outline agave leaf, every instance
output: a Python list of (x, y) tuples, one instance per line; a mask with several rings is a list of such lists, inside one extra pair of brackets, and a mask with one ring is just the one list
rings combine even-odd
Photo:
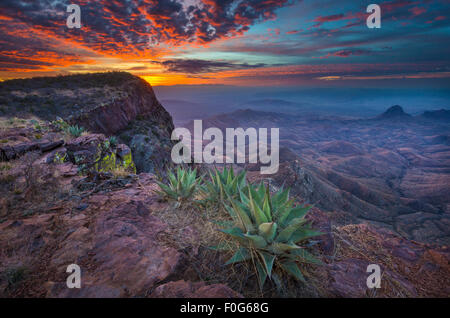
[(301, 261), (318, 265), (323, 265), (323, 262), (320, 260), (316, 258), (310, 253), (305, 249), (303, 247), (302, 249), (294, 250), (290, 253), (293, 255), (300, 258), (301, 260)]
[(177, 183), (177, 179), (175, 175), (171, 172), (168, 174), (169, 182), (172, 188), (176, 189)]
[(248, 188), (249, 195), (248, 196), (249, 198), (253, 198), (260, 203), (261, 199), (257, 191), (253, 185), (249, 184), (247, 188)]
[(177, 178), (175, 179), (180, 180), (181, 180), (182, 175), (182, 171), (180, 166), (177, 166)]
[(289, 223), (292, 219), (299, 218), (303, 218), (307, 213), (313, 206), (310, 206), (302, 207), (299, 206), (292, 209), (291, 210), (289, 214), (285, 219), (284, 221), (285, 223)]
[(238, 184), (238, 185), (240, 188), (245, 186), (245, 181), (246, 171), (244, 170), (242, 170), (240, 174), (237, 176)]
[(224, 220), (220, 220), (214, 221), (215, 220), (211, 221), (212, 223), (221, 227), (226, 227), (230, 228), (234, 226), (234, 222), (232, 221)]
[(294, 251), (292, 250), (300, 249), (301, 247), (294, 244), (279, 243), (275, 242), (268, 247), (268, 248), (270, 251), (276, 254), (283, 254), (287, 252)]
[(271, 275), (274, 261), (276, 257), (277, 256), (264, 252), (258, 252), (263, 262), (262, 262), (264, 266), (266, 272), (270, 279)]
[(237, 188), (238, 180), (237, 178), (234, 178), (231, 182), (230, 186), (229, 184), (229, 189), (233, 191), (233, 195), (234, 193), (235, 192)]
[(258, 273), (258, 278), (260, 289), (262, 290), (267, 277), (267, 274), (265, 270), (264, 271), (264, 266), (261, 264), (259, 260), (258, 259), (255, 263), (256, 268)]
[(244, 191), (240, 190), (239, 192), (240, 196), (240, 198), (243, 204), (248, 205), (249, 205), (250, 202), (248, 197), (245, 195)]
[(196, 182), (196, 169), (195, 169), (190, 173), (189, 173), (187, 177), (186, 184), (191, 184), (195, 182)]
[(293, 276), (298, 280), (305, 282), (304, 276), (303, 275), (295, 262), (291, 261), (284, 261), (286, 262), (281, 262), (281, 267), (287, 272)]
[(234, 210), (233, 208), (226, 204), (224, 204), (224, 206), (226, 210), (229, 214), (234, 220), (240, 220), (237, 214)]
[(289, 188), (285, 189), (281, 188), (277, 193), (273, 199), (272, 201), (274, 205), (275, 205), (278, 207), (282, 205), (287, 202), (289, 198), (289, 194), (290, 190)]
[(271, 206), (270, 201), (270, 196), (269, 189), (267, 186), (266, 190), (266, 194), (265, 192), (264, 198), (263, 209), (262, 209), (266, 216), (268, 220), (272, 220)]
[(215, 184), (215, 178), (212, 173), (211, 170), (208, 170), (208, 172), (210, 179), (212, 182), (213, 183)]
[(277, 242), (288, 242), (290, 239), (293, 233), (304, 225), (304, 224), (308, 221), (302, 218), (296, 218), (291, 221), (290, 224), (279, 233), (276, 239)]
[(252, 222), (249, 216), (241, 204), (237, 201), (230, 198), (231, 203), (233, 209), (240, 221), (241, 221), (247, 232), (250, 232), (254, 230), (254, 227)]
[(158, 184), (160, 187), (164, 192), (165, 193), (159, 192), (164, 196), (170, 196), (172, 198), (176, 199), (178, 198), (178, 194), (167, 186), (163, 184), (158, 182)]
[(249, 198), (250, 206), (252, 213), (253, 216), (258, 226), (263, 223), (269, 222), (269, 221), (264, 213), (255, 201), (254, 196), (255, 193), (252, 193), (252, 189), (253, 188), (249, 187)]
[(278, 207), (280, 211), (278, 215), (278, 219), (281, 226), (287, 225), (286, 224), (286, 219), (289, 215), (292, 209), (292, 206), (295, 200), (296, 199), (292, 198), (284, 203)]
[(268, 242), (272, 242), (276, 235), (277, 225), (277, 224), (273, 222), (269, 222), (267, 223), (262, 223), (258, 228), (259, 235), (263, 236)]
[[(232, 168), (228, 171), (226, 171), (227, 173), (226, 180), (226, 184), (230, 184), (232, 182), (232, 178), (234, 173), (233, 172), (233, 168), (231, 167)], [(224, 169), (224, 173), (225, 171), (227, 169)]]
[(267, 246), (267, 242), (266, 241), (262, 236), (249, 234), (244, 234), (245, 237), (248, 238), (252, 245), (256, 248), (264, 248)]
[(310, 229), (306, 228), (303, 228), (299, 229), (293, 233), (290, 239), (292, 242), (297, 243), (304, 240), (317, 236), (323, 235), (324, 233)]
[(229, 265), (229, 264), (241, 262), (247, 260), (251, 258), (251, 254), (247, 248), (244, 248), (240, 247), (235, 253), (231, 259), (227, 261), (225, 265)]
[(224, 204), (224, 206), (226, 210), (232, 218), (234, 220), (233, 225), (237, 225), (241, 230), (245, 232), (247, 231), (246, 226), (243, 222), (242, 220), (235, 211), (234, 209), (226, 204)]
[(220, 200), (223, 201), (224, 199), (224, 193), (223, 184), (221, 179), (219, 175), (219, 172), (216, 168), (216, 174), (217, 184), (219, 188)]
[(258, 195), (257, 199), (259, 200), (257, 201), (262, 201), (266, 193), (266, 188), (263, 181), (261, 181), (258, 187), (257, 191)]
[(160, 182), (156, 181), (156, 182), (161, 189), (166, 192), (170, 192), (171, 190), (168, 186)]
[(248, 240), (247, 239), (243, 234), (242, 230), (240, 228), (234, 227), (233, 228), (225, 229), (218, 230), (234, 238), (239, 242), (243, 244), (246, 244)]
[(187, 172), (185, 170), (181, 170), (181, 176), (179, 184), (180, 186), (184, 186), (188, 183), (186, 183), (187, 177)]

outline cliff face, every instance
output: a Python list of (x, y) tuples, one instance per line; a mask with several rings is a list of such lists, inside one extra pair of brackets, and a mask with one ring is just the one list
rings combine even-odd
[(100, 133), (110, 136), (114, 135), (119, 137), (119, 141), (128, 145), (131, 149), (136, 166), (138, 172), (155, 172), (159, 169), (164, 170), (170, 163), (170, 150), (172, 146), (170, 136), (174, 126), (170, 115), (158, 101), (150, 84), (140, 78), (127, 73), (113, 72), (106, 73), (63, 76), (56, 78), (42, 78), (7, 81), (0, 84), (0, 116), (30, 118), (35, 116), (39, 119), (50, 121), (60, 117), (72, 125), (78, 125), (94, 133)]
[(67, 117), (69, 122), (80, 125), (94, 132), (103, 133), (109, 135), (115, 134), (127, 128), (132, 121), (146, 119), (151, 121), (158, 125), (163, 125), (166, 131), (170, 134), (174, 127), (171, 116), (158, 101), (151, 86), (145, 81), (137, 77), (132, 77), (117, 88), (125, 93), (109, 100), (92, 109), (81, 109), (81, 113), (77, 113)]

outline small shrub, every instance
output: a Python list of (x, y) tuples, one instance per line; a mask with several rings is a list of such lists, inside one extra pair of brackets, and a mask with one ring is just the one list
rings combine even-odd
[(111, 171), (115, 178), (122, 178), (126, 177), (130, 175), (130, 170), (122, 166), (118, 166)]
[(12, 166), (6, 163), (1, 163), (0, 166), (0, 172), (7, 171), (11, 170), (12, 167), (10, 167)]
[(117, 137), (113, 136), (111, 136), (108, 140), (111, 147), (115, 148), (116, 146), (117, 148), (118, 142)]
[(57, 118), (57, 119), (51, 122), (51, 125), (55, 127), (55, 129), (59, 130), (60, 131), (67, 131), (69, 128), (70, 127), (68, 123), (63, 120), (62, 118), (58, 117)]
[(158, 193), (172, 200), (176, 200), (178, 205), (192, 198), (195, 192), (197, 187), (198, 181), (196, 174), (196, 170), (186, 169), (179, 167), (178, 166), (176, 175), (169, 170), (168, 175), (169, 184), (168, 185), (158, 182), (158, 184), (162, 191), (159, 191)]
[(268, 188), (262, 183), (257, 187), (250, 184), (240, 191), (240, 200), (230, 198), (231, 206), (227, 206), (227, 210), (234, 221), (232, 227), (220, 230), (231, 238), (235, 245), (228, 245), (227, 249), (234, 251), (234, 256), (226, 263), (229, 264), (252, 260), (255, 265), (261, 290), (267, 278), (272, 278), (278, 285), (281, 281), (273, 269), (275, 268), (291, 275), (298, 280), (304, 281), (303, 274), (298, 266), (299, 262), (319, 264), (321, 262), (315, 258), (299, 244), (305, 243), (308, 239), (323, 234), (312, 229), (305, 218), (305, 216), (311, 207), (293, 206), (294, 199), (289, 199), (289, 190), (280, 189), (277, 193), (270, 195)]
[(68, 132), (72, 137), (77, 138), (81, 136), (84, 131), (85, 131), (83, 127), (79, 127), (78, 125), (72, 125), (74, 126), (69, 126), (67, 130)]

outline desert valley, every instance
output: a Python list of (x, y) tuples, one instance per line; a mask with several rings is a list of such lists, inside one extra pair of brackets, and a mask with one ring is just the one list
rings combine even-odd
[[(303, 242), (301, 271), (294, 280), (282, 263), (274, 263), (274, 276), (263, 281), (250, 262), (230, 263), (230, 251), (213, 248), (229, 241), (222, 224), (230, 223), (230, 216), (217, 204), (227, 199), (207, 197), (215, 181), (208, 182), (210, 173), (229, 173), (230, 166), (195, 164), (185, 166), (183, 172), (171, 161), (173, 120), (146, 81), (127, 73), (106, 73), (14, 80), (0, 83), (0, 142), (1, 173), (0, 220), (0, 293), (7, 297), (398, 297), (449, 297), (449, 194), (450, 178), (449, 110), (429, 111), (412, 116), (404, 112), (401, 106), (386, 107), (386, 111), (369, 118), (351, 118), (320, 114), (296, 115), (246, 109), (203, 117), (204, 128), (263, 127), (280, 127), (280, 168), (276, 175), (262, 175), (258, 164), (234, 164), (232, 168), (238, 175), (226, 192), (230, 197), (239, 182), (238, 190), (245, 205), (245, 191), (256, 199), (267, 189), (263, 197), (272, 196), (271, 209), (290, 196), (295, 213), (309, 213), (296, 226), (307, 224), (313, 228), (299, 228), (314, 237)], [(66, 289), (67, 266), (73, 263), (83, 267), (83, 289)], [(383, 282), (381, 289), (370, 290), (366, 288), (367, 266), (374, 263), (382, 266)], [(183, 195), (168, 188), (177, 174), (187, 173), (178, 189), (188, 180), (194, 181), (188, 193)], [(264, 186), (253, 193), (250, 186), (261, 181)], [(199, 186), (194, 196), (190, 196), (197, 181)], [(190, 173), (195, 168), (199, 178)], [(289, 195), (281, 189), (291, 188)]]

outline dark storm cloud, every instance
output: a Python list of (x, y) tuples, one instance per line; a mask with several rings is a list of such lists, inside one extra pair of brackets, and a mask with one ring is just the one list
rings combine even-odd
[(193, 59), (174, 59), (172, 60), (167, 60), (163, 62), (156, 62), (166, 67), (168, 71), (180, 73), (186, 73), (193, 74), (214, 72), (222, 70), (238, 69), (249, 68), (257, 68), (267, 66), (261, 63), (259, 64), (235, 63), (223, 61), (213, 61)]
[(287, 4), (287, 0), (277, 1), (271, 1), (205, 0), (188, 6), (184, 4), (182, 0), (125, 0), (77, 1), (81, 8), (81, 29), (67, 29), (65, 24), (67, 16), (66, 9), (70, 1), (60, 0), (45, 0), (41, 1), (21, 0), (3, 0), (0, 4), (1, 20), (3, 24), (0, 31), (2, 52), (5, 41), (21, 50), (25, 44), (12, 38), (16, 25), (25, 25), (29, 27), (29, 32), (38, 31), (51, 37), (66, 37), (97, 52), (108, 54), (125, 54), (138, 55), (144, 51), (151, 50), (152, 46), (164, 43), (171, 45), (180, 45), (188, 43), (208, 43), (221, 38), (234, 36), (245, 32), (250, 26), (258, 21), (274, 18), (274, 10)]

